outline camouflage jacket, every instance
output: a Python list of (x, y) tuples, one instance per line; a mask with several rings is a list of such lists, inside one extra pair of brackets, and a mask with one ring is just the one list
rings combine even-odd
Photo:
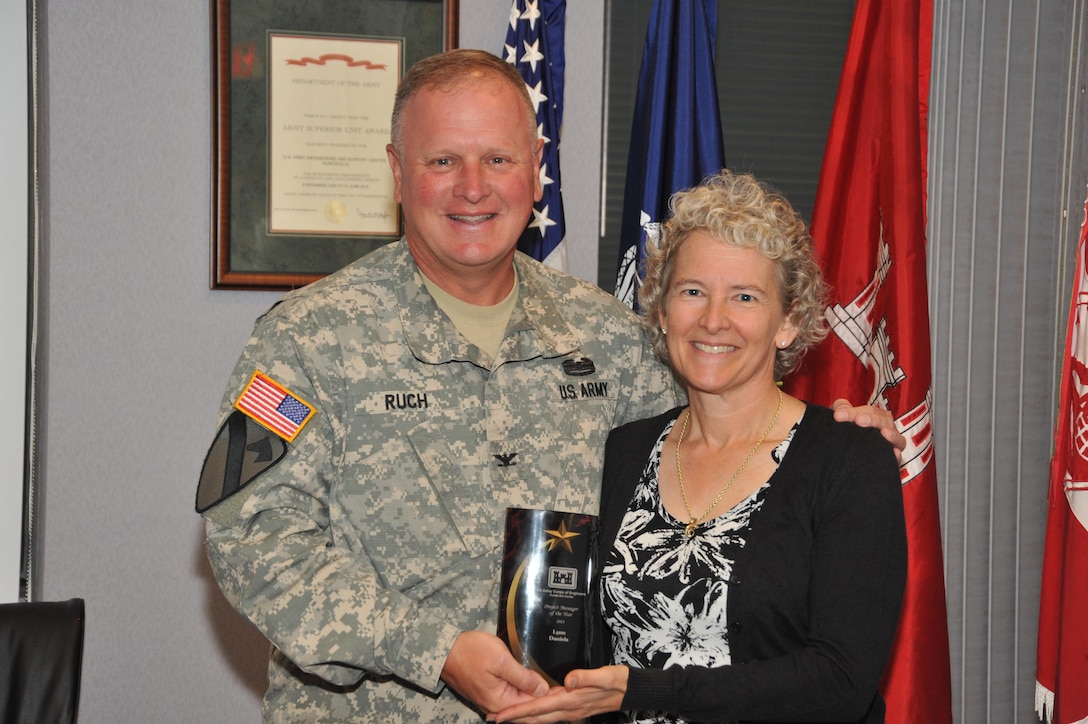
[(479, 716), (442, 686), (440, 671), (455, 638), (462, 630), (495, 630), (505, 507), (513, 506), (597, 513), (604, 444), (611, 428), (673, 407), (677, 394), (670, 375), (654, 358), (633, 314), (599, 288), (517, 255), (519, 297), (496, 361), (465, 340), (434, 303), (403, 240), (379, 250), (320, 281), (288, 294), (258, 321), (229, 382), (219, 419), (224, 426), (240, 393), (257, 370), (316, 410), (275, 464), (207, 511), (207, 554), (224, 595), (274, 643), (264, 714), (269, 721), (479, 721)]

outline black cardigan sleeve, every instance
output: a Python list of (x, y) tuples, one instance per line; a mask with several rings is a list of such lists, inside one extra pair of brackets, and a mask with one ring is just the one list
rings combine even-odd
[[(713, 669), (696, 667), (631, 671), (623, 710), (665, 710), (698, 721), (883, 721), (883, 702), (877, 691), (897, 627), (906, 575), (906, 539), (900, 480), (894, 453), (878, 432), (834, 422), (829, 411), (810, 405), (781, 467), (772, 479), (762, 510), (753, 518), (744, 560), (737, 560), (728, 595), (732, 665)], [(636, 479), (652, 440), (675, 411), (638, 428), (623, 431), (610, 443), (612, 461), (606, 468), (602, 506), (602, 544), (610, 548), (630, 495), (632, 466)]]

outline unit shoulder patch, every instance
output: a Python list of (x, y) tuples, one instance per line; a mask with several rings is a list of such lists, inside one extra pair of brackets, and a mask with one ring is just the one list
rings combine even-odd
[(286, 454), (288, 447), (286, 442), (241, 412), (234, 411), (220, 429), (205, 458), (198, 486), (195, 508), (198, 513), (203, 514), (221, 502), (232, 497), (254, 479), (280, 462)]

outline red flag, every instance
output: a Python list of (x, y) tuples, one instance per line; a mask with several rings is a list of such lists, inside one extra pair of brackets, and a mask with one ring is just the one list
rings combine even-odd
[(1086, 246), (1088, 242), (1088, 205), (1086, 201), (1086, 217), (1082, 226), (1068, 325), (1055, 436), (1055, 451), (1050, 465), (1049, 504), (1043, 566), (1037, 661), (1036, 709), (1041, 719), (1058, 724), (1088, 721), (1088, 397), (1088, 272), (1086, 268)]
[(925, 204), (926, 126), (932, 28), (932, 0), (858, 0), (822, 168), (811, 229), (835, 299), (826, 312), (833, 332), (788, 381), (789, 390), (800, 398), (825, 405), (842, 396), (888, 409), (907, 440), (901, 470), (909, 549), (908, 579), (899, 629), (881, 688), (887, 703), (887, 722), (939, 724), (952, 721), (948, 631), (936, 476), (933, 461), (931, 417), (931, 369), (926, 274)]

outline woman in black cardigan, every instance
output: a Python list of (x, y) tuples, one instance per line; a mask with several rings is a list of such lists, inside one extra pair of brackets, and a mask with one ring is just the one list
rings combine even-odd
[(827, 332), (823, 318), (825, 288), (804, 223), (786, 200), (751, 176), (724, 171), (698, 187), (675, 195), (661, 242), (648, 246), (648, 269), (639, 299), (654, 348), (688, 390), (689, 406), (614, 430), (607, 444), (602, 497), (599, 655), (612, 665), (573, 672), (546, 696), (500, 713), (498, 721), (555, 722), (619, 710), (634, 722), (883, 722), (885, 705), (877, 689), (895, 636), (906, 574), (906, 542), (899, 475), (894, 452), (877, 431), (834, 421), (830, 411), (783, 394), (777, 384)]

